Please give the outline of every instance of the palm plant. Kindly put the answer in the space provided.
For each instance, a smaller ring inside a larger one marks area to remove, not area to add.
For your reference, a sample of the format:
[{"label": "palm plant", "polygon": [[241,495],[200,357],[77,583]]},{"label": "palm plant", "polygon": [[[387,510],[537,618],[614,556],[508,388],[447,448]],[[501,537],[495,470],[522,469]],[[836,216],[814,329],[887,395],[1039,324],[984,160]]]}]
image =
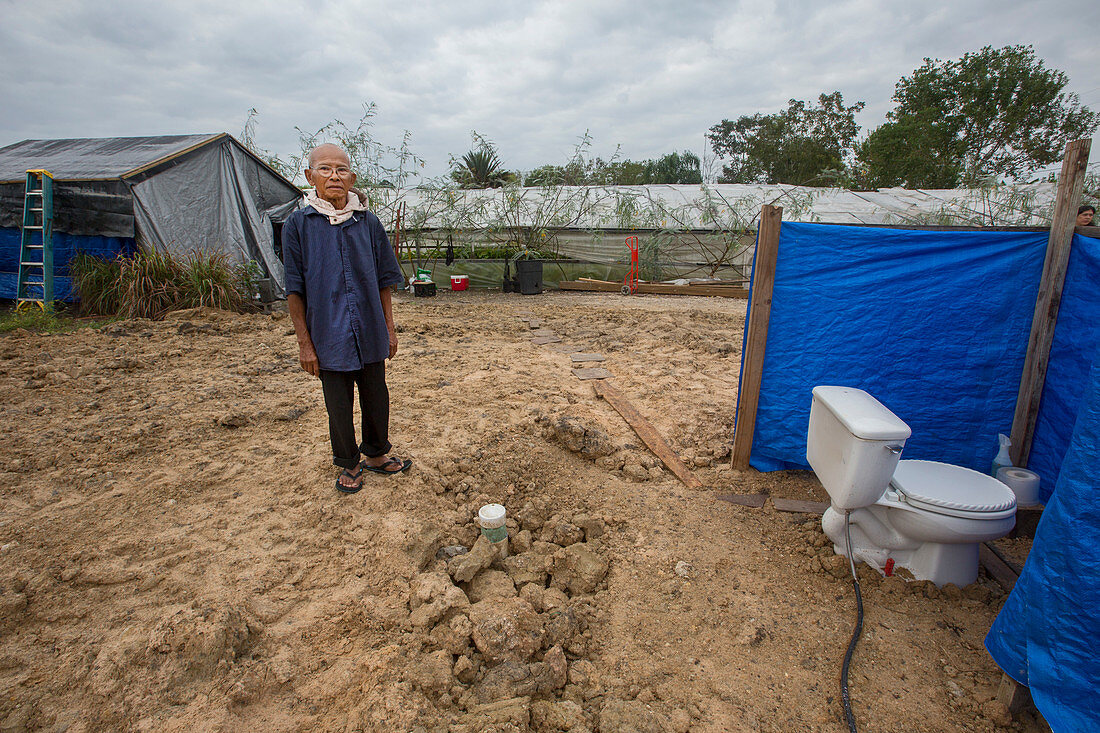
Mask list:
[{"label": "palm plant", "polygon": [[508,172],[503,168],[503,164],[497,152],[492,144],[483,140],[479,147],[468,152],[456,163],[452,173],[454,180],[459,183],[462,188],[495,188],[503,186],[508,177]]}]

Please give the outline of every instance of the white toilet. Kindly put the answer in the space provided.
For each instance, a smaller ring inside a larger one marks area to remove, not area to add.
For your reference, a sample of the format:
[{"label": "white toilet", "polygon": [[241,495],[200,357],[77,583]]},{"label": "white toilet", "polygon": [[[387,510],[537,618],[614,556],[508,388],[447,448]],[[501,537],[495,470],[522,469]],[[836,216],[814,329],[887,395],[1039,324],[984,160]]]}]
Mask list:
[{"label": "white toilet", "polygon": [[961,587],[975,582],[978,570],[978,543],[1007,535],[1015,523],[1016,500],[1011,488],[990,476],[963,467],[923,460],[899,460],[906,439],[912,434],[909,427],[867,392],[850,387],[815,386],[807,436],[807,460],[831,498],[831,505],[821,523],[838,554],[846,556],[845,511],[850,512],[850,531],[853,556],[884,572],[891,559],[894,567],[907,568],[917,580],[931,580],[939,586],[951,583]]}]

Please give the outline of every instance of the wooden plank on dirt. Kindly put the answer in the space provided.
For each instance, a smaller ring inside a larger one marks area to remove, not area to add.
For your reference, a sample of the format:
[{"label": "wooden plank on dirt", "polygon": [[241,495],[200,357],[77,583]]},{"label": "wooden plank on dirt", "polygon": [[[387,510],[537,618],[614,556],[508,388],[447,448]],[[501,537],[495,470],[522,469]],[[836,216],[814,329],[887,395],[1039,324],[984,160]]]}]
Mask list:
[{"label": "wooden plank on dirt", "polygon": [[561,338],[555,335],[547,335],[545,336],[538,336],[530,339],[531,343],[538,345],[543,345],[561,342]]},{"label": "wooden plank on dirt", "polygon": [[546,336],[558,336],[553,330],[549,329],[540,328],[532,331],[531,336],[535,337]]},{"label": "wooden plank on dirt", "polygon": [[594,385],[596,394],[605,399],[626,421],[649,448],[665,465],[676,476],[689,488],[701,488],[702,484],[657,431],[637,410],[630,401],[609,384],[597,381]]},{"label": "wooden plank on dirt", "polygon": [[783,499],[785,498],[772,497],[772,505],[779,511],[798,513],[803,513],[823,515],[830,505],[826,502],[819,502],[799,500]]},{"label": "wooden plank on dirt", "polygon": [[[693,286],[682,286],[653,283],[639,283],[636,292],[642,294],[689,295],[743,298],[748,298],[748,289],[740,287],[711,285]],[[592,292],[621,292],[622,284],[609,282],[577,280],[578,281],[560,281],[558,285],[561,290]]]},{"label": "wooden plank on dirt", "polygon": [[990,576],[997,580],[1006,591],[1011,591],[1014,587],[1018,574],[985,542],[979,544],[979,557],[981,565],[985,567]]},{"label": "wooden plank on dirt", "polygon": [[1058,183],[1056,198],[1042,275],[1036,301],[1024,368],[1022,373],[1012,427],[1010,452],[1014,465],[1026,467],[1032,441],[1047,369],[1069,259],[1077,209],[1083,188],[1091,143],[1090,138],[1070,142],[1067,146]]},{"label": "wooden plank on dirt", "polygon": [[590,380],[594,379],[599,380],[610,378],[614,376],[609,370],[601,367],[589,367],[585,368],[574,368],[571,372],[581,380]]},{"label": "wooden plank on dirt", "polygon": [[714,498],[736,505],[754,508],[759,508],[763,507],[767,496],[763,494],[750,494],[746,495],[734,494],[718,494]]},{"label": "wooden plank on dirt", "polygon": [[733,469],[744,470],[748,469],[755,427],[772,299],[781,223],[782,208],[766,205],[762,209],[753,279],[753,295],[748,316],[743,366],[739,386],[732,457]]},{"label": "wooden plank on dirt", "polygon": [[1032,699],[1029,688],[1018,683],[1003,671],[996,695],[996,699],[1007,707],[1010,713],[1015,714],[1032,703]]},{"label": "wooden plank on dirt", "polygon": [[598,353],[574,353],[570,356],[573,363],[581,362],[603,362],[607,358],[603,355]]}]

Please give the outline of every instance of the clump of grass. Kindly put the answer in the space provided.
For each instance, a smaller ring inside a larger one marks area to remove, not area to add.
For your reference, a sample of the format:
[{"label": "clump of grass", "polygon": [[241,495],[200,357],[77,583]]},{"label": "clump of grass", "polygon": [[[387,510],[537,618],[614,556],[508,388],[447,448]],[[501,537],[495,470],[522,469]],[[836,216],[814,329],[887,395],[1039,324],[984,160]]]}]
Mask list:
[{"label": "clump of grass", "polygon": [[164,252],[150,251],[108,260],[80,253],[70,263],[74,290],[79,294],[82,313],[117,316],[128,318],[160,319],[173,310],[197,307],[210,307],[241,312],[253,309],[258,269],[254,263],[244,266],[232,265],[224,254],[191,252],[180,258]]},{"label": "clump of grass", "polygon": [[119,295],[117,286],[120,279],[121,258],[107,259],[93,256],[79,251],[70,262],[70,271],[73,289],[80,294],[81,308],[84,313],[105,315],[117,313],[119,308]]},{"label": "clump of grass", "polygon": [[98,327],[107,319],[74,319],[70,313],[63,309],[56,309],[52,306],[45,309],[32,305],[0,311],[0,333],[7,333],[20,329],[40,333],[57,333],[71,331],[83,327]]}]

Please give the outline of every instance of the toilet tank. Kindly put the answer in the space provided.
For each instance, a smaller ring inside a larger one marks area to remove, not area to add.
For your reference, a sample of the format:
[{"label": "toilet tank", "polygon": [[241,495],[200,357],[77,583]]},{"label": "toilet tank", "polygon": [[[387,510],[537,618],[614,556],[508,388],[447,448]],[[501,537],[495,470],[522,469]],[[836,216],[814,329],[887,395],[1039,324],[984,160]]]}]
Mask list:
[{"label": "toilet tank", "polygon": [[833,386],[814,386],[807,438],[807,460],[831,498],[833,506],[840,510],[866,507],[877,501],[886,489],[895,470],[905,441],[911,434],[910,427],[867,392],[856,388]]}]

